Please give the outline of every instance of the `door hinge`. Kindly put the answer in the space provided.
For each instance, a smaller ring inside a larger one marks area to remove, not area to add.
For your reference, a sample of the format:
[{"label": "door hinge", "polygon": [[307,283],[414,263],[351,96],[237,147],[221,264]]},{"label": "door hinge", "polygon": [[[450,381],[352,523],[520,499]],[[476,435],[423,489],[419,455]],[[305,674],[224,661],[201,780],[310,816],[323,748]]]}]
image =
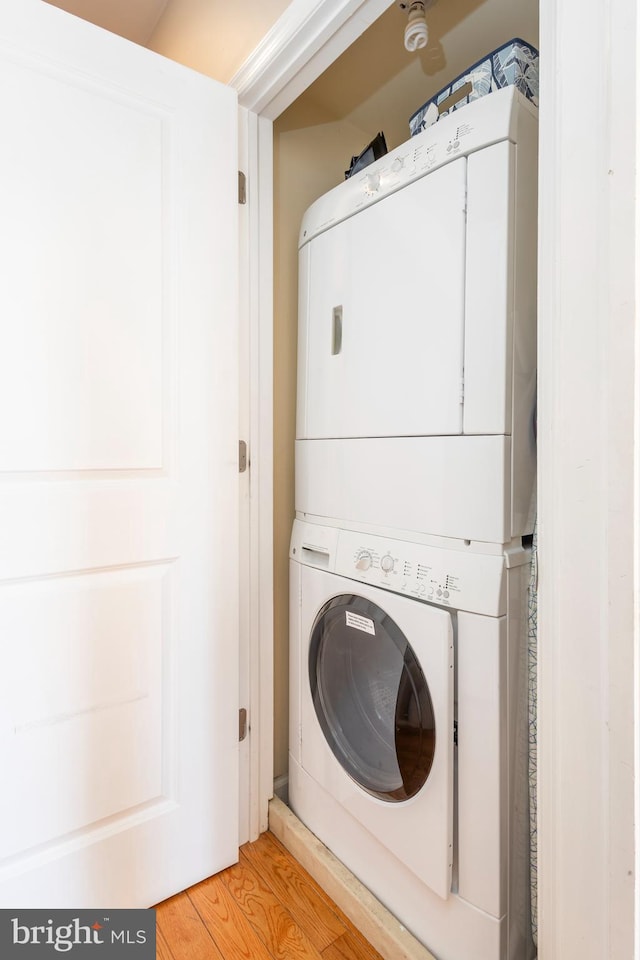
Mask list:
[{"label": "door hinge", "polygon": [[244,440],[239,440],[239,453],[238,458],[239,472],[243,474],[246,470],[248,465],[247,444]]},{"label": "door hinge", "polygon": [[247,733],[247,708],[240,708],[239,713],[239,742],[243,742],[246,737]]},{"label": "door hinge", "polygon": [[454,746],[458,746],[458,721],[454,721],[453,736],[453,740]]},{"label": "door hinge", "polygon": [[243,171],[238,171],[238,204],[246,204],[247,200],[247,187],[246,176]]}]

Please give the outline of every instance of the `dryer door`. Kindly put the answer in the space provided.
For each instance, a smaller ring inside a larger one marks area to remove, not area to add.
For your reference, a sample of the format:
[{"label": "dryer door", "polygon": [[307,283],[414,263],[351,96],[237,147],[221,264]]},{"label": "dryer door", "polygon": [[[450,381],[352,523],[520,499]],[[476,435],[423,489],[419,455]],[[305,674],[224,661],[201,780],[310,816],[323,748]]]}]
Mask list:
[{"label": "dryer door", "polygon": [[324,571],[302,567],[302,637],[308,638],[300,659],[301,717],[301,764],[308,774],[337,800],[389,850],[444,899],[451,886],[453,799],[453,630],[450,612]]},{"label": "dryer door", "polygon": [[299,378],[297,439],[454,435],[462,433],[463,324],[464,320],[466,159],[460,158],[397,191],[312,239],[300,252]]}]

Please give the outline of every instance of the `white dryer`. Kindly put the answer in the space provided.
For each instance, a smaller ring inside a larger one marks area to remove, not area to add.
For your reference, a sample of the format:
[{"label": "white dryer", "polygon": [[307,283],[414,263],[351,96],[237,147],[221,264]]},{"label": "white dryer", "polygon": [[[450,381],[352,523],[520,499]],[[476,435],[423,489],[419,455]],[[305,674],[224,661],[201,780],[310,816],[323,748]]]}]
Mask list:
[{"label": "white dryer", "polygon": [[531,532],[535,452],[533,429],[536,365],[537,110],[512,86],[455,111],[316,201],[304,215],[299,240],[299,310],[296,505],[298,516],[319,517],[342,524],[342,520],[456,538],[502,543]]},{"label": "white dryer", "polygon": [[295,521],[291,544],[291,696],[289,798],[294,812],[439,960],[528,960],[532,955],[528,891],[527,740],[525,640],[527,553],[521,548],[504,555],[498,547],[482,552],[463,544],[445,546],[435,537],[399,541],[350,529]]}]

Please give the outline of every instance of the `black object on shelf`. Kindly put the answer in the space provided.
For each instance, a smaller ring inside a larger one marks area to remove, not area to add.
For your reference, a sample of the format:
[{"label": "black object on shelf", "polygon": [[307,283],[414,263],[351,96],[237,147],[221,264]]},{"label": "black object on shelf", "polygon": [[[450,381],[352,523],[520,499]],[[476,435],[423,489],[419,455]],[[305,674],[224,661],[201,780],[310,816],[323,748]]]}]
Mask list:
[{"label": "black object on shelf", "polygon": [[360,154],[361,155],[352,157],[349,170],[345,172],[345,179],[347,179],[359,171],[384,155],[388,152],[384,134],[380,131],[376,136]]}]

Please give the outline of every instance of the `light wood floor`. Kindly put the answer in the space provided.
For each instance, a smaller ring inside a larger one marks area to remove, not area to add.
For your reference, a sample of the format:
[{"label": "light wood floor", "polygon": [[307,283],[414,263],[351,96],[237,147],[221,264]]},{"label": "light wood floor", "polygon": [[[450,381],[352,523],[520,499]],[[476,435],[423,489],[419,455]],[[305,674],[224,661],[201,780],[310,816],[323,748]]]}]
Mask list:
[{"label": "light wood floor", "polygon": [[337,907],[272,834],[266,833],[255,842],[241,847],[239,863],[157,906],[157,960],[321,960],[383,960]]}]

